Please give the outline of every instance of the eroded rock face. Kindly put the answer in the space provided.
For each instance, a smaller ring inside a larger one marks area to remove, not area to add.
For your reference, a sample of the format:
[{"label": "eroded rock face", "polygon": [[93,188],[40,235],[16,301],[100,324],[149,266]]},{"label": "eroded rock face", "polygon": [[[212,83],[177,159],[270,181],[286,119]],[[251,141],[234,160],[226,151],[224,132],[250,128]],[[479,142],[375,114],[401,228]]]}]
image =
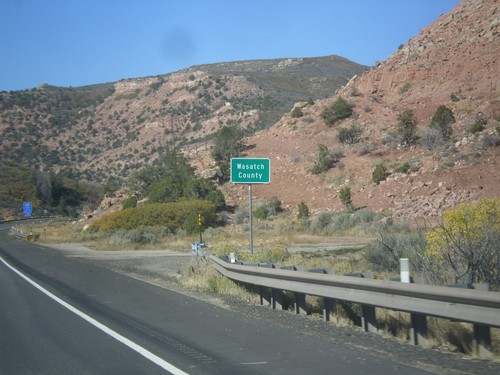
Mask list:
[{"label": "eroded rock face", "polygon": [[498,2],[494,0],[475,0],[471,1],[463,1],[451,12],[440,17],[432,24],[422,30],[405,45],[401,47],[383,63],[363,75],[357,84],[358,89],[363,93],[382,97],[386,103],[395,104],[402,102],[409,105],[414,104],[419,112],[429,115],[433,103],[448,103],[452,94],[458,103],[461,99],[466,99],[473,103],[476,111],[484,110],[491,115],[500,110],[494,99],[498,99],[500,62],[500,14]]},{"label": "eroded rock face", "polygon": [[[500,114],[500,4],[495,0],[462,1],[451,13],[443,15],[400,48],[385,61],[358,77],[354,77],[330,99],[318,101],[311,106],[298,103],[304,116],[296,118],[286,115],[270,129],[258,133],[247,141],[248,145],[254,145],[250,157],[272,157],[271,185],[254,189],[256,196],[266,199],[276,196],[293,209],[303,200],[312,211],[343,209],[338,192],[342,186],[350,186],[354,206],[390,212],[396,217],[415,219],[440,217],[443,211],[460,203],[498,195],[500,179],[498,136],[496,128]],[[396,132],[398,114],[407,109],[413,111],[417,122],[419,136],[426,130],[434,113],[439,105],[444,105],[453,111],[456,121],[453,125],[453,137],[445,149],[431,149],[420,144],[409,147],[386,140]],[[319,176],[311,175],[310,170],[319,144],[325,144],[331,150],[343,150],[342,164]],[[353,105],[355,115],[329,128],[321,118],[321,111],[332,104],[340,95]],[[408,174],[394,174],[385,181],[377,185],[372,182],[371,175],[374,165],[382,161],[392,168],[406,161],[418,164],[417,169]],[[356,125],[363,128],[362,139],[359,145],[345,147],[337,141],[338,129]],[[484,132],[472,134],[467,131],[477,120],[486,125]],[[245,197],[245,190],[238,186],[233,190],[236,203]]]}]

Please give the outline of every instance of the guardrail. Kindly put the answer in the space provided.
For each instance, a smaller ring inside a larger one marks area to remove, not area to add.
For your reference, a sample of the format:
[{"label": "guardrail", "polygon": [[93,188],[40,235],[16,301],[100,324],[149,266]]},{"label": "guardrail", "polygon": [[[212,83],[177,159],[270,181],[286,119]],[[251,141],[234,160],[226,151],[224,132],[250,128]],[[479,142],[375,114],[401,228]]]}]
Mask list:
[{"label": "guardrail", "polygon": [[483,358],[491,356],[491,342],[490,327],[500,328],[500,293],[483,291],[404,283],[346,276],[249,266],[229,263],[211,255],[209,257],[215,269],[223,275],[233,280],[258,287],[261,303],[267,302],[272,308],[282,308],[283,291],[294,292],[294,309],[296,313],[307,314],[307,309],[305,296],[310,295],[323,297],[323,320],[328,321],[331,312],[335,310],[337,300],[361,304],[361,326],[366,331],[377,332],[376,307],[402,311],[410,313],[410,339],[414,345],[427,346],[427,329],[426,316],[433,316],[473,324],[473,346],[475,354]]},{"label": "guardrail", "polygon": [[44,222],[61,221],[67,221],[65,220],[71,221],[71,219],[60,218],[56,217],[33,217],[31,218],[27,218],[19,219],[4,221],[0,221],[0,225],[7,224],[14,224],[10,227],[10,231],[14,233],[15,236],[23,238],[29,241],[35,240],[39,234],[32,233],[32,231],[25,233],[17,227],[22,226],[37,224]]}]

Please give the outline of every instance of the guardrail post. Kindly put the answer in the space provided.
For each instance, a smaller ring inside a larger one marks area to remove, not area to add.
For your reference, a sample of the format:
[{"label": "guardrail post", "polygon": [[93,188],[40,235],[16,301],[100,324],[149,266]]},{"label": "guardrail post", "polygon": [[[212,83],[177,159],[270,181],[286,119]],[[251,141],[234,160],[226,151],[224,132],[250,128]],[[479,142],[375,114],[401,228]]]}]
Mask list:
[{"label": "guardrail post", "polygon": [[271,304],[271,294],[270,289],[262,286],[259,286],[259,292],[260,300],[260,304],[262,305],[266,304],[263,302],[266,302],[267,306],[270,306]]},{"label": "guardrail post", "polygon": [[411,313],[410,332],[410,340],[412,344],[417,345],[424,347],[427,347],[427,327],[426,316],[424,315]]},{"label": "guardrail post", "polygon": [[491,351],[491,342],[490,327],[481,325],[473,324],[473,350],[475,355],[480,358],[487,359],[491,359],[493,355]]},{"label": "guardrail post", "polygon": [[366,305],[362,304],[361,307],[361,323],[362,327],[365,332],[377,332],[376,314],[374,306]]},{"label": "guardrail post", "polygon": [[296,314],[302,314],[306,315],[308,314],[306,301],[305,294],[299,293],[294,293],[294,309]]},{"label": "guardrail post", "polygon": [[328,322],[330,321],[330,316],[331,314],[336,312],[336,300],[329,298],[323,298],[323,321]]},{"label": "guardrail post", "polygon": [[282,294],[282,290],[273,288],[272,290],[271,288],[271,307],[274,309],[283,309]]}]

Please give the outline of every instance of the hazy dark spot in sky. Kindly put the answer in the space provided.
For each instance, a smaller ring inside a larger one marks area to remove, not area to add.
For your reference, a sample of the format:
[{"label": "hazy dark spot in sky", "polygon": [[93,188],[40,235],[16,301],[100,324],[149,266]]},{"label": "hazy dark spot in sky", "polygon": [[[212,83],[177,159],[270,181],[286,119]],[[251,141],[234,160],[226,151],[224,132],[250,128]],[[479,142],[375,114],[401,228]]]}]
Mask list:
[{"label": "hazy dark spot in sky", "polygon": [[194,39],[191,33],[186,28],[176,28],[168,31],[162,47],[164,56],[170,62],[184,63],[187,64],[191,61],[194,56],[196,51],[196,47]]}]

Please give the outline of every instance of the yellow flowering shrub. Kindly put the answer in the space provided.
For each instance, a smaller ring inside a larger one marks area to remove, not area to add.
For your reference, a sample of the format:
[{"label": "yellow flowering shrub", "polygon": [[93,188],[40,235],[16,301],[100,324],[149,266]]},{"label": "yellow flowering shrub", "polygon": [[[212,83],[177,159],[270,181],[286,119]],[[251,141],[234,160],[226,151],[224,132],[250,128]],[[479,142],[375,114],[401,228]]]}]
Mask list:
[{"label": "yellow flowering shrub", "polygon": [[426,233],[427,247],[424,255],[436,262],[442,262],[453,269],[455,273],[456,282],[473,283],[479,281],[487,282],[491,285],[499,285],[500,249],[500,198],[480,199],[477,203],[463,204],[454,209],[443,212],[443,224],[438,228]]}]

